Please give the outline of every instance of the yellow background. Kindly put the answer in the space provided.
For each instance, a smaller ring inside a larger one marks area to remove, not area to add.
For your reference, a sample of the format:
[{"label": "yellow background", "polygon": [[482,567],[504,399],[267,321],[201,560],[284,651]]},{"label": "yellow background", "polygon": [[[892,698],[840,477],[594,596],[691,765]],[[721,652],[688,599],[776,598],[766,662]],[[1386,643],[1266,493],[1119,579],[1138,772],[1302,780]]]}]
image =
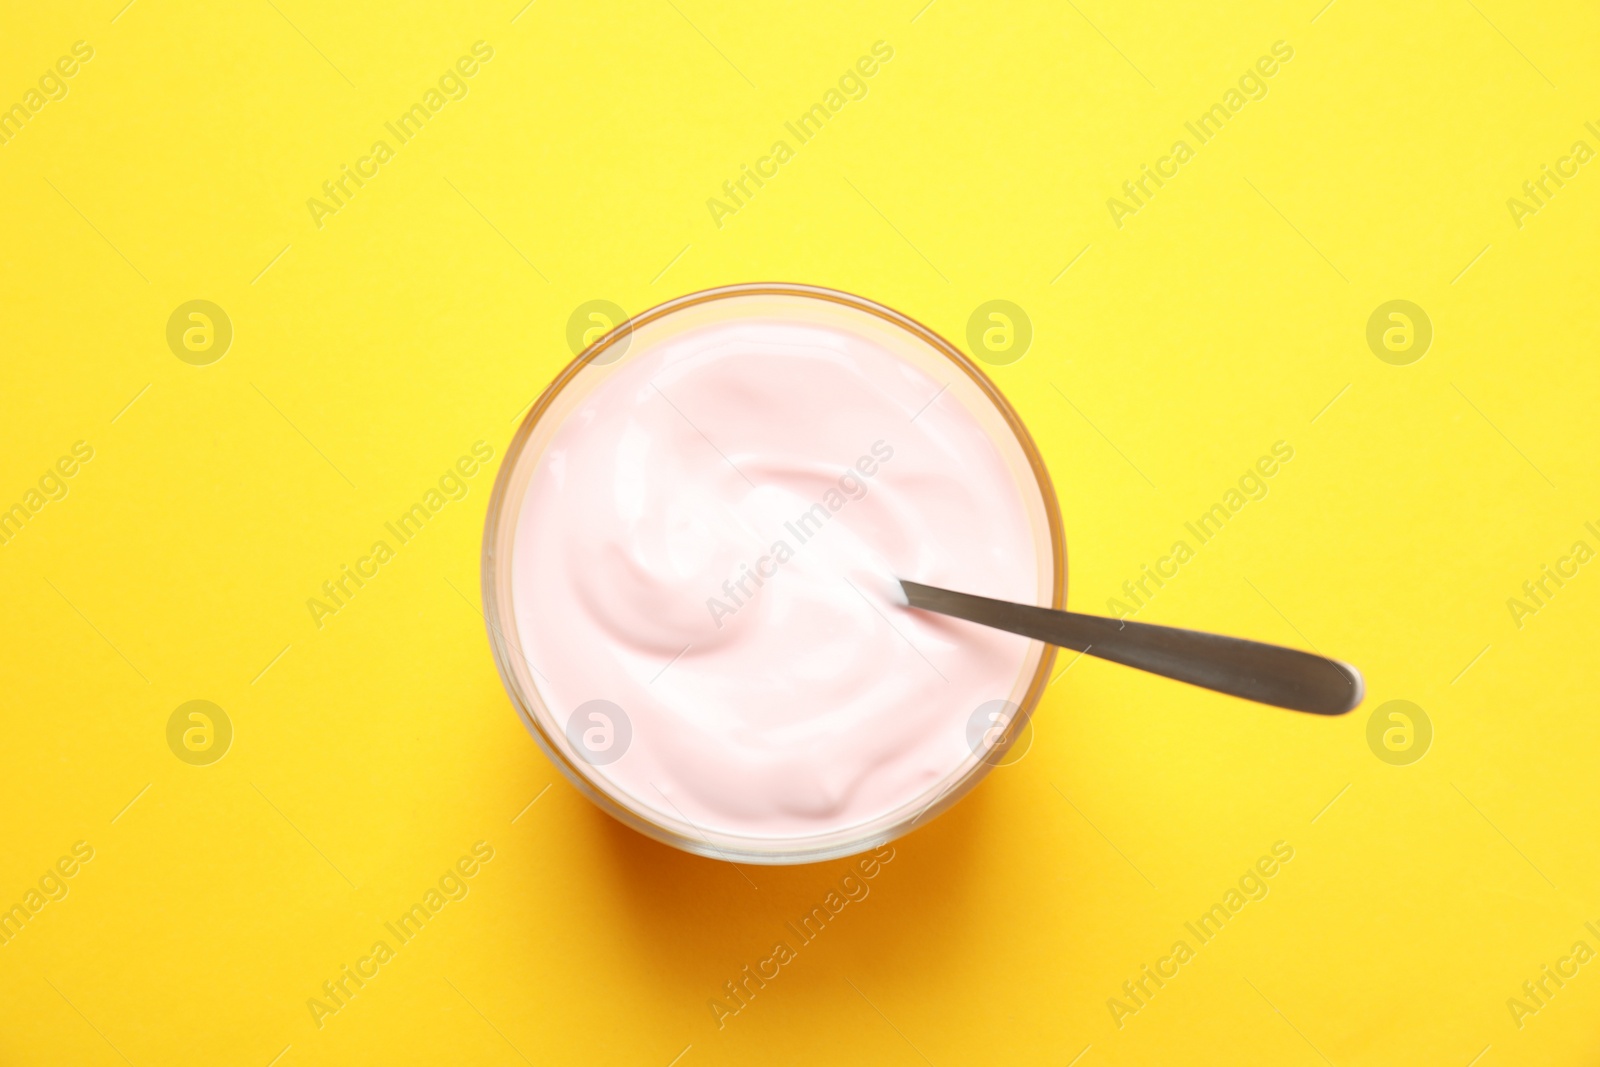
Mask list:
[{"label": "yellow background", "polygon": [[[1,552],[1,905],[10,906],[80,839],[96,854],[0,954],[0,1062],[21,1064],[668,1063],[969,1063],[1582,1064],[1600,1050],[1600,963],[1590,963],[1519,1029],[1505,1003],[1600,922],[1600,736],[1593,691],[1600,566],[1592,563],[1518,629],[1505,602],[1600,520],[1595,424],[1600,164],[1591,163],[1519,230],[1505,202],[1600,121],[1600,21],[1591,5],[1468,0],[1269,3],[997,6],[960,0],[800,7],[676,0],[601,7],[563,1],[387,5],[100,3],[8,5],[0,38],[0,105],[16,101],[79,39],[96,54],[0,153],[0,506],[11,506],[79,439],[96,454]],[[1037,436],[1057,484],[1071,552],[1070,605],[1096,612],[1279,439],[1296,456],[1139,617],[1319,648],[1364,668],[1369,700],[1337,721],[1257,707],[1085,658],[1048,690],[1029,755],[907,840],[858,902],[720,1031],[706,1005],[836,882],[846,863],[741,872],[645,841],[593,809],[542,758],[501,691],[477,609],[479,542],[492,468],[320,630],[304,604],[480,438],[500,457],[518,416],[567,360],[566,318],[591,298],[635,310],[710,285],[771,278],[837,286],[888,303],[962,343],[971,310],[996,297],[1027,309],[1036,337],[1026,357],[993,373]],[[868,87],[720,230],[704,204],[880,39],[896,51]],[[347,1007],[317,1027],[306,1004],[478,840],[496,857]],[[1295,57],[1145,208],[1116,228],[1105,203],[1280,39]],[[1106,1004],[1280,839],[1296,852],[1254,902],[1120,1030]],[[321,230],[305,204],[480,38],[495,58]],[[1436,337],[1419,363],[1391,367],[1366,347],[1367,316],[1395,297],[1425,308]],[[1391,698],[1415,701],[1433,722],[1432,750],[1408,767],[1385,764],[1366,743],[1368,716]],[[223,306],[236,334],[220,362],[191,367],[166,346],[167,317],[192,298]],[[167,718],[193,698],[222,706],[236,734],[220,762],[191,767],[167,748]]]}]

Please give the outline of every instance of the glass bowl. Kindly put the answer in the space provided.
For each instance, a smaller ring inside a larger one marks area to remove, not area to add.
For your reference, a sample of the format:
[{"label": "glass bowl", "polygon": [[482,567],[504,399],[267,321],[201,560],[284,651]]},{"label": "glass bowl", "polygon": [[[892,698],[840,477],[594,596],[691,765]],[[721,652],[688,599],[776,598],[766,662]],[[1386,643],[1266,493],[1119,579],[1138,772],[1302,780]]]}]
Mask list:
[{"label": "glass bowl", "polygon": [[950,380],[946,393],[961,403],[981,426],[1014,477],[1028,515],[1038,576],[1036,603],[1062,609],[1066,590],[1066,549],[1056,497],[1038,450],[1019,417],[982,370],[943,337],[903,314],[849,293],[798,284],[753,283],[706,290],[668,301],[616,326],[586,349],[555,378],[527,414],[506,450],[488,508],[482,552],[482,595],[490,643],[503,683],[527,729],[549,758],[578,789],[609,815],[647,836],[692,853],[736,862],[787,864],[815,862],[859,853],[897,838],[949,808],[977,784],[1019,738],[1049,679],[1055,648],[1031,641],[1008,700],[1018,708],[999,743],[965,761],[911,802],[866,822],[799,837],[750,836],[699,826],[630,795],[574,749],[562,725],[562,709],[549,708],[523,651],[513,601],[513,549],[529,480],[563,421],[631,357],[685,331],[747,317],[826,325],[866,335],[938,381]]}]

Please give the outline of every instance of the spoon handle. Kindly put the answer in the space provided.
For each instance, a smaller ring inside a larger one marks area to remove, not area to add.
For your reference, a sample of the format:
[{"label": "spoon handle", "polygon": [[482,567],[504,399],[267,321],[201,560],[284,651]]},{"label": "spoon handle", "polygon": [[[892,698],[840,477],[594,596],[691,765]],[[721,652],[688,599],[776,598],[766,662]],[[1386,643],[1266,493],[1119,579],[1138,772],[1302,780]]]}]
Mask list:
[{"label": "spoon handle", "polygon": [[970,621],[1256,702],[1320,715],[1339,715],[1354,709],[1362,700],[1365,685],[1359,671],[1348,664],[1306,652],[1233,637],[1030,606],[901,581],[910,606]]}]

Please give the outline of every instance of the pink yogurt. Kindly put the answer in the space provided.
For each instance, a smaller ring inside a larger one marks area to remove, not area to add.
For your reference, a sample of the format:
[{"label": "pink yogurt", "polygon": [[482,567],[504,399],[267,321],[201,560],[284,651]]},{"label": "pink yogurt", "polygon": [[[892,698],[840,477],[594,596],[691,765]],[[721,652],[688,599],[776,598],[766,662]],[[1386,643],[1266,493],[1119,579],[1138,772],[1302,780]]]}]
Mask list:
[{"label": "pink yogurt", "polygon": [[968,725],[979,706],[1011,697],[1030,661],[1028,640],[907,608],[894,577],[1033,603],[1041,582],[1022,490],[982,426],[946,386],[869,337],[829,324],[750,319],[705,325],[628,353],[628,360],[565,418],[532,474],[518,517],[510,576],[517,630],[542,698],[581,757],[635,808],[705,831],[777,842],[843,831],[933,798],[939,784],[976,760]]}]

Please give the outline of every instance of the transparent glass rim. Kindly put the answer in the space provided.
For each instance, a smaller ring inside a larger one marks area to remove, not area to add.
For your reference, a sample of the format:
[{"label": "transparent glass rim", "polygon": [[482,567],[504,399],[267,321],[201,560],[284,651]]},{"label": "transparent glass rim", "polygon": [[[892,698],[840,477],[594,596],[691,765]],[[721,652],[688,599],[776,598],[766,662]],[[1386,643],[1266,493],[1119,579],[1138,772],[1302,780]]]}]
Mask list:
[{"label": "transparent glass rim", "polygon": [[[945,785],[923,807],[912,805],[867,824],[809,838],[765,838],[703,831],[689,823],[682,828],[630,804],[627,796],[589,766],[568,756],[563,740],[552,736],[538,712],[547,705],[530,676],[518,636],[511,587],[514,537],[527,478],[519,476],[526,465],[528,445],[544,417],[586,368],[621,358],[606,354],[641,328],[689,308],[724,300],[755,296],[810,299],[840,305],[873,316],[912,335],[961,370],[1008,427],[1034,479],[1049,535],[1051,607],[1064,608],[1067,585],[1067,551],[1057,498],[1039,450],[1018,414],[982,369],[941,335],[910,317],[868,299],[842,291],[797,283],[746,283],[703,290],[669,300],[616,325],[573,359],[552,381],[527,412],[505,450],[487,510],[481,558],[482,601],[489,641],[504,688],[528,731],[554,765],[585,796],[612,817],[648,837],[690,853],[723,860],[759,864],[803,864],[854,855],[905,835],[953,806],[977,785],[1026,731],[1009,729],[999,746]],[[1039,659],[1020,702],[1018,716],[1031,717],[1048,684],[1056,649],[1042,644]]]}]

